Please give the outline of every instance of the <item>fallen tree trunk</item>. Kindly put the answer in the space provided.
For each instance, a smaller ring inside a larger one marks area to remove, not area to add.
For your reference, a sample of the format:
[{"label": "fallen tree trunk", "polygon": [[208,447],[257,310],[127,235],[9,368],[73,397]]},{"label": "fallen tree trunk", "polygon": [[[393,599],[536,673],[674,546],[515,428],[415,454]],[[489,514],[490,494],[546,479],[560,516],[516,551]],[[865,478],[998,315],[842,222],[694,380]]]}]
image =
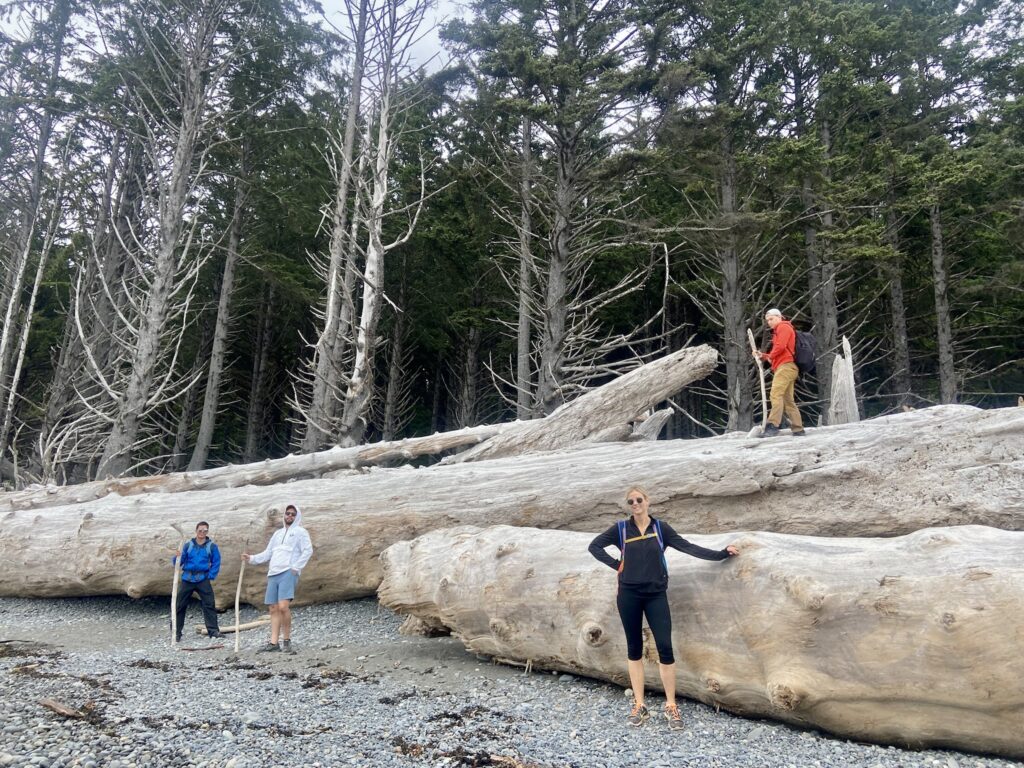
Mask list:
[{"label": "fallen tree trunk", "polygon": [[[169,594],[170,555],[178,542],[171,523],[190,531],[199,520],[207,520],[222,553],[222,569],[214,588],[220,606],[231,606],[243,547],[261,548],[280,523],[285,503],[300,506],[315,552],[298,585],[298,602],[319,602],[372,595],[381,580],[378,554],[392,544],[444,526],[509,524],[596,531],[622,516],[625,488],[637,483],[651,492],[654,513],[684,532],[759,530],[830,536],[896,535],[935,525],[981,524],[1024,530],[1024,409],[984,410],[950,405],[813,431],[807,438],[756,439],[737,435],[694,440],[601,444],[573,450],[430,468],[375,469],[350,477],[167,495],[108,496],[93,502],[38,510],[17,510],[0,516],[0,595],[45,597],[126,593],[132,596]],[[261,603],[266,569],[247,568],[241,594],[245,602]]]},{"label": "fallen tree trunk", "polygon": [[149,493],[175,493],[281,483],[298,479],[310,479],[341,470],[350,470],[441,453],[477,444],[515,425],[503,424],[478,426],[430,436],[356,446],[349,448],[334,448],[310,454],[295,455],[241,465],[232,465],[194,472],[182,472],[135,478],[116,478],[67,486],[50,486],[0,494],[0,512],[18,509],[39,509],[93,501],[112,494],[123,497]]},{"label": "fallen tree trunk", "polygon": [[[691,537],[696,543],[715,550],[735,542],[741,555],[722,563],[702,561],[668,551],[678,691],[683,695],[740,714],[824,729],[848,738],[914,747],[948,747],[1024,758],[1024,658],[1019,651],[1024,635],[1024,534],[969,526],[930,529],[893,539],[826,539],[763,533]],[[386,573],[378,594],[383,605],[419,618],[427,626],[445,625],[473,652],[501,660],[590,676],[628,686],[625,640],[615,606],[616,574],[587,553],[590,534],[500,526],[488,529],[454,528],[393,545],[382,556]],[[656,649],[645,629],[646,685],[660,689]]]},{"label": "fallen tree trunk", "polygon": [[707,377],[717,367],[718,355],[713,348],[704,345],[694,348],[686,348],[641,366],[628,373],[561,406],[544,419],[518,423],[518,428],[493,437],[484,443],[446,459],[445,464],[504,457],[530,452],[558,450],[581,442],[595,433],[640,419],[652,407],[678,392],[691,382]]},{"label": "fallen tree trunk", "polygon": [[[500,442],[487,454],[464,453],[465,459],[518,454],[566,447],[578,442],[630,439],[631,424],[667,396],[712,373],[717,362],[717,351],[705,345],[694,348],[687,348],[647,364],[568,403],[544,419],[495,425],[485,425],[423,437],[341,448],[247,464],[137,478],[117,478],[63,487],[57,486],[0,494],[0,512],[19,509],[41,509],[96,500],[112,494],[123,497],[149,493],[177,493],[282,483],[287,481],[318,478],[332,472],[375,466],[487,443],[500,437]],[[644,439],[656,423],[652,422],[645,431],[636,431],[636,439]],[[622,434],[601,434],[611,429],[622,430]]]}]

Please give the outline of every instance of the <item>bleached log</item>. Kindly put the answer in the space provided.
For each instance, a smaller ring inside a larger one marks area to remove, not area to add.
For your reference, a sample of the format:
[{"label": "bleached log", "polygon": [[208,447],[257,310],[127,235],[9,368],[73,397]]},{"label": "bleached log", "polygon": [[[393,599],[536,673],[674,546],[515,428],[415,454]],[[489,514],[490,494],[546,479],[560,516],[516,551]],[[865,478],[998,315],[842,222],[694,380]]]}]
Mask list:
[{"label": "bleached log", "polygon": [[644,365],[559,407],[545,419],[520,423],[518,428],[496,436],[478,446],[446,459],[444,463],[458,463],[472,460],[491,459],[530,452],[558,450],[581,442],[594,433],[640,419],[645,412],[693,382],[709,375],[717,367],[718,355],[713,348],[703,345],[695,348],[686,348]]},{"label": "bleached log", "polygon": [[272,484],[319,477],[342,470],[351,470],[433,455],[502,438],[500,445],[491,453],[476,456],[508,455],[564,447],[591,439],[603,441],[630,439],[630,422],[671,394],[712,372],[718,354],[708,346],[685,349],[647,364],[557,410],[545,419],[496,425],[485,425],[429,436],[328,450],[242,465],[231,465],[207,470],[134,478],[119,478],[62,487],[57,486],[0,494],[0,512],[18,509],[39,509],[92,501],[113,494],[123,497],[152,493],[176,493]]},{"label": "bleached log", "polygon": [[836,354],[832,362],[832,378],[831,395],[827,418],[827,424],[840,424],[860,421],[851,345],[845,335],[842,340],[842,346],[843,354]]},{"label": "bleached log", "polygon": [[[653,512],[684,532],[763,530],[813,535],[858,536],[896,535],[935,525],[980,524],[1024,530],[1024,409],[981,410],[968,406],[948,405],[811,431],[809,437],[762,439],[734,435],[692,440],[600,444],[573,450],[429,468],[375,469],[355,477],[299,481],[280,486],[264,486],[162,495],[108,496],[91,503],[0,514],[0,595],[49,597],[124,593],[133,596],[168,594],[171,554],[178,544],[171,522],[191,531],[199,520],[207,520],[222,553],[222,568],[214,589],[221,607],[232,604],[242,548],[261,549],[280,523],[285,503],[301,507],[316,550],[297,587],[298,602],[319,602],[372,595],[381,580],[378,554],[391,544],[449,525],[529,525],[578,530],[598,530],[621,517],[624,489],[637,483],[652,493]],[[242,590],[243,601],[262,602],[266,568],[247,567]]]},{"label": "bleached log", "polygon": [[[741,555],[719,564],[668,551],[678,691],[683,695],[743,715],[820,728],[851,739],[914,747],[947,747],[1024,758],[1024,656],[1019,651],[1024,632],[1024,534],[977,526],[926,529],[903,537],[884,539],[829,539],[762,533],[689,537],[712,550],[735,542]],[[469,527],[437,531],[390,547],[382,556],[386,573],[378,594],[384,605],[433,625],[447,625],[471,652],[507,661],[604,679],[627,686],[625,641],[615,606],[615,573],[586,552],[591,534],[500,526],[483,530]],[[645,637],[646,685],[660,689],[656,650],[649,635]]]},{"label": "bleached log", "polygon": [[357,446],[349,448],[334,448],[310,454],[295,455],[241,465],[231,465],[194,472],[182,472],[138,478],[117,478],[68,486],[53,486],[0,494],[0,512],[16,509],[38,509],[92,501],[113,494],[123,497],[149,493],[172,493],[240,487],[252,485],[271,485],[298,479],[316,478],[331,472],[361,468],[435,454],[477,444],[514,426],[514,424],[485,425],[422,437]]},{"label": "bleached log", "polygon": [[635,425],[628,439],[632,441],[635,440],[656,440],[661,432],[665,424],[673,414],[672,408],[666,408],[656,411],[642,421]]}]

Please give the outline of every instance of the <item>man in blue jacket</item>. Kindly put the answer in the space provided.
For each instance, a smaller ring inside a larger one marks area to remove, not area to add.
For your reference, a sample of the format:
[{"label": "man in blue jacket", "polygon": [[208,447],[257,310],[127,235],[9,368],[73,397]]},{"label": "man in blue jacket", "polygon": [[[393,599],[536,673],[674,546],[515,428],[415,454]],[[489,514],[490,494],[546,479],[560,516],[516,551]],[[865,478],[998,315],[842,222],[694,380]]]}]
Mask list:
[{"label": "man in blue jacket", "polygon": [[196,525],[196,536],[184,545],[183,551],[179,550],[171,563],[175,563],[181,556],[182,572],[178,592],[176,609],[177,619],[177,633],[176,640],[180,641],[188,602],[195,591],[199,594],[207,633],[210,638],[220,638],[225,636],[219,631],[212,582],[219,573],[221,558],[217,545],[208,537],[209,525],[204,520]]}]

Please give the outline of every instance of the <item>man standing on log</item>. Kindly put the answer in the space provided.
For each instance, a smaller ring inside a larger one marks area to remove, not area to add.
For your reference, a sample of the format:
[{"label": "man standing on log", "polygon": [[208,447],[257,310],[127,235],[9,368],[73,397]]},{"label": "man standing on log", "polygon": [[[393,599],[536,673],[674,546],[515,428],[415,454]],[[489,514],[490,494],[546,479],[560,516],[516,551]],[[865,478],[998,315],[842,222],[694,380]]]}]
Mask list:
[{"label": "man standing on log", "polygon": [[[288,505],[285,509],[283,526],[273,534],[265,550],[258,555],[242,554],[244,560],[256,564],[270,561],[265,602],[269,607],[271,616],[271,635],[269,643],[260,648],[257,652],[291,652],[291,621],[290,602],[294,596],[300,573],[311,557],[313,551],[309,534],[301,525],[301,514],[295,505]],[[277,645],[280,636],[283,646]]]},{"label": "man standing on log", "polygon": [[757,352],[760,359],[769,361],[772,371],[772,383],[770,392],[771,410],[760,437],[778,436],[783,413],[789,421],[793,436],[805,436],[800,413],[795,402],[794,391],[799,372],[796,362],[796,332],[791,322],[785,319],[779,309],[772,308],[766,311],[764,319],[772,334],[772,344],[770,352]]},{"label": "man standing on log", "polygon": [[195,537],[188,541],[172,560],[172,564],[177,564],[177,558],[181,558],[181,579],[178,590],[176,609],[176,641],[181,641],[187,605],[194,592],[199,594],[208,638],[221,638],[225,636],[219,631],[212,582],[218,575],[221,562],[219,547],[208,537],[209,527],[208,522],[202,521],[197,524]]}]

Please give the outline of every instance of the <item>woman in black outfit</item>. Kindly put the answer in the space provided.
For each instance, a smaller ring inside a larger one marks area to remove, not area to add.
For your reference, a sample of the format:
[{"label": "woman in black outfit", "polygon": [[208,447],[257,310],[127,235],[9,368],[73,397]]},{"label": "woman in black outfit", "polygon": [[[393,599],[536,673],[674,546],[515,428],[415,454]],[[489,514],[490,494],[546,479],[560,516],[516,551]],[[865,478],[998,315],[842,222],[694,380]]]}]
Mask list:
[{"label": "woman in black outfit", "polygon": [[[626,634],[629,676],[634,696],[634,706],[628,719],[630,725],[639,726],[650,716],[644,701],[644,685],[642,619],[644,615],[654,636],[659,656],[659,670],[666,697],[665,716],[671,728],[680,730],[683,724],[675,698],[675,669],[671,635],[671,617],[667,597],[668,574],[664,551],[667,546],[705,560],[723,560],[740,553],[732,544],[719,551],[709,550],[691,543],[684,539],[667,524],[651,517],[648,512],[649,497],[641,488],[633,487],[626,493],[626,502],[631,513],[629,518],[611,527],[592,541],[588,549],[594,557],[618,571],[617,607]],[[620,548],[620,560],[613,559],[604,549],[613,545]]]}]

